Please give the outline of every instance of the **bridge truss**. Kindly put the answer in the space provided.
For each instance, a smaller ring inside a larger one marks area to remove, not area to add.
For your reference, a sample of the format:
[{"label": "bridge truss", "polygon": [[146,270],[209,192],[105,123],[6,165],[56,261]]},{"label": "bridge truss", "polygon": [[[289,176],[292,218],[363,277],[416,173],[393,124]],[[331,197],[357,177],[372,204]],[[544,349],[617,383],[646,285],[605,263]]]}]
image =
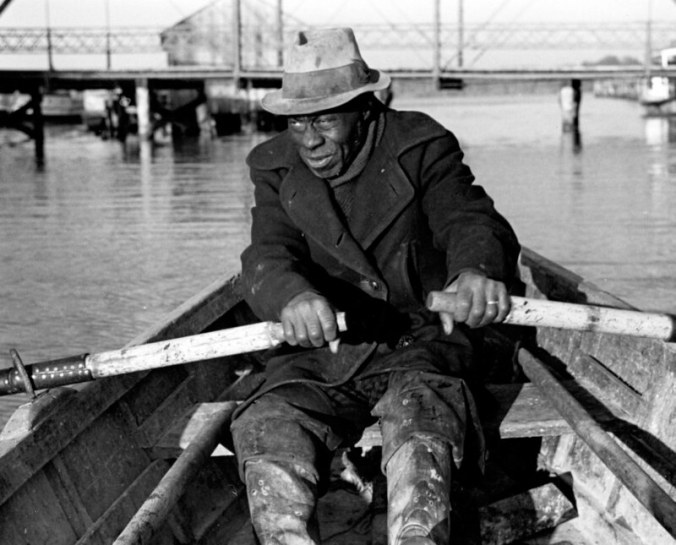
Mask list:
[{"label": "bridge truss", "polygon": [[[464,24],[462,29],[450,24],[439,25],[438,29],[431,24],[352,25],[363,50],[419,52],[421,60],[430,58],[425,53],[433,49],[437,33],[442,57],[440,64],[447,67],[455,65],[460,51],[482,53],[498,50],[528,51],[577,50],[585,49],[605,50],[610,54],[616,51],[634,51],[643,62],[648,38],[653,51],[674,45],[676,37],[676,24],[656,22],[649,26],[645,23],[622,23],[606,24],[576,23]],[[36,54],[45,53],[73,55],[159,53],[166,50],[166,30],[144,27],[132,28],[73,28],[52,29],[36,28],[0,28],[0,54]],[[275,26],[262,24],[254,28],[242,28],[242,51],[260,49],[262,39],[267,50],[278,49]],[[174,39],[179,33],[184,43],[208,47],[214,36],[214,27],[204,32],[194,28],[171,28]],[[257,54],[249,64],[249,69],[269,69],[276,64],[278,56]],[[232,39],[232,26],[215,30],[227,39]],[[287,26],[284,34],[289,35],[292,29]]]}]

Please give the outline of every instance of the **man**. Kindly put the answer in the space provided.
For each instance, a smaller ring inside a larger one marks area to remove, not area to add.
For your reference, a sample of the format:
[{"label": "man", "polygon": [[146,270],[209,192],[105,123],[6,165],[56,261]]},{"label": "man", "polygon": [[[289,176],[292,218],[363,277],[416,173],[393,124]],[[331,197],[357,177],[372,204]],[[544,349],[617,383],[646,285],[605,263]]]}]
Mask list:
[{"label": "man", "polygon": [[[510,226],[495,210],[491,199],[474,182],[455,137],[424,114],[389,110],[373,94],[389,87],[391,78],[366,66],[350,28],[299,32],[287,56],[282,88],[263,97],[263,108],[288,119],[288,129],[252,151],[248,159],[255,190],[251,243],[242,256],[245,299],[261,320],[282,320],[287,345],[267,361],[265,383],[235,416],[231,429],[242,476],[246,483],[253,525],[261,543],[310,544],[320,542],[314,506],[326,483],[328,465],[335,449],[358,439],[364,427],[379,419],[383,438],[382,466],[388,481],[388,538],[390,544],[448,543],[451,471],[464,464],[481,462],[482,440],[472,397],[462,377],[471,362],[471,346],[462,330],[503,320],[509,311],[508,287],[516,267],[518,244]],[[458,292],[459,304],[455,316],[434,315],[423,308],[426,292],[443,288]],[[349,331],[339,335],[335,320],[338,310],[346,313]]]}]

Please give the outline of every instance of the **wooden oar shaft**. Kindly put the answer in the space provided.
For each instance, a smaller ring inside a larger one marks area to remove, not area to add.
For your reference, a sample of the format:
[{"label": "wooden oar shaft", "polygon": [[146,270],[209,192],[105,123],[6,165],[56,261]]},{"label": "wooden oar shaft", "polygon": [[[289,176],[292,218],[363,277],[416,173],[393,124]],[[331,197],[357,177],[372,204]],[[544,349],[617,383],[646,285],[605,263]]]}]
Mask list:
[{"label": "wooden oar shaft", "polygon": [[262,322],[256,324],[248,325],[141,345],[123,349],[91,354],[86,357],[85,363],[94,378],[100,378],[146,370],[183,364],[272,348],[282,342],[284,338],[280,323]]},{"label": "wooden oar shaft", "polygon": [[[504,323],[523,326],[548,327],[653,338],[669,341],[674,341],[676,329],[674,316],[666,314],[660,314],[582,304],[577,304],[511,296],[511,310]],[[438,291],[429,293],[426,306],[432,311],[454,313],[456,306],[456,294]]]},{"label": "wooden oar shaft", "polygon": [[[3,395],[89,381],[95,379],[224,357],[273,348],[285,340],[282,325],[275,322],[262,322],[254,324],[135,346],[118,350],[82,355],[56,360],[38,363],[0,371],[0,395]],[[338,329],[346,332],[346,322],[344,313],[337,313]]]},{"label": "wooden oar shaft", "polygon": [[218,443],[219,437],[237,406],[237,402],[231,402],[229,406],[223,410],[214,413],[197,436],[180,455],[115,541],[113,545],[142,545],[150,543],[165,522],[170,512],[174,507],[189,484],[195,477],[208,459]]}]

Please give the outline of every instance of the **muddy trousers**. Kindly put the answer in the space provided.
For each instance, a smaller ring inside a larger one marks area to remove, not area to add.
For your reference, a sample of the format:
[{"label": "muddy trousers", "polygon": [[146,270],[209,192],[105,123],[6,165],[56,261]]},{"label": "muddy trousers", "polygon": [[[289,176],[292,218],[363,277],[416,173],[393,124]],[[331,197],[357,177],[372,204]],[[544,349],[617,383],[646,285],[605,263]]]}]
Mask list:
[{"label": "muddy trousers", "polygon": [[[422,435],[410,439],[398,449],[387,464],[388,508],[388,544],[393,545],[446,545],[450,538],[450,485],[451,467],[448,444],[434,437]],[[300,465],[280,461],[258,460],[247,463],[245,469],[245,478],[252,523],[261,544],[312,545],[320,543],[315,507],[316,503],[316,482]]]},{"label": "muddy trousers", "polygon": [[388,505],[387,519],[388,523],[388,544],[393,545],[421,545],[448,544],[450,539],[450,511],[451,461],[448,443],[430,435],[421,434],[410,438],[392,455],[386,466]]},{"label": "muddy trousers", "polygon": [[265,460],[247,462],[245,469],[245,478],[252,523],[261,545],[312,545],[320,543],[315,507],[316,501],[316,480],[300,466],[289,462]]},{"label": "muddy trousers", "polygon": [[462,457],[464,440],[470,411],[466,405],[468,401],[463,383],[457,379],[424,372],[392,374],[386,392],[374,406],[371,402],[355,403],[356,398],[349,393],[323,392],[306,384],[275,390],[261,397],[236,418],[231,428],[242,475],[246,483],[252,521],[261,544],[309,545],[320,543],[316,519],[316,501],[323,486],[322,476],[327,474],[327,464],[336,448],[359,437],[365,418],[379,417],[383,438],[382,468],[388,479],[388,520],[390,545],[447,544],[449,539],[451,465]]}]

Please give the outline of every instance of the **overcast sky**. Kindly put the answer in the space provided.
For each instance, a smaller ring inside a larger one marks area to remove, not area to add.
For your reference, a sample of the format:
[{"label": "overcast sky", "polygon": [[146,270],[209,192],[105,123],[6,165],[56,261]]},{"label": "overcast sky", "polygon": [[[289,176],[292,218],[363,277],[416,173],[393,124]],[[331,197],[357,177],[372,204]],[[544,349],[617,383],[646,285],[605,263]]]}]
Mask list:
[{"label": "overcast sky", "polygon": [[[109,8],[112,26],[169,26],[214,0],[14,0],[0,17],[0,27],[25,26],[44,26],[48,6],[51,24],[55,26],[105,26],[107,1]],[[534,21],[543,22],[563,21],[568,22],[627,22],[646,21],[649,16],[656,21],[676,21],[676,0],[464,0],[464,19],[469,23],[499,22],[506,23]],[[306,22],[325,25],[337,22],[401,23],[410,22],[432,22],[434,0],[283,0],[283,7],[287,13]],[[456,20],[459,0],[441,0],[442,21],[450,23]],[[276,0],[254,0],[271,5],[276,5]]]}]

